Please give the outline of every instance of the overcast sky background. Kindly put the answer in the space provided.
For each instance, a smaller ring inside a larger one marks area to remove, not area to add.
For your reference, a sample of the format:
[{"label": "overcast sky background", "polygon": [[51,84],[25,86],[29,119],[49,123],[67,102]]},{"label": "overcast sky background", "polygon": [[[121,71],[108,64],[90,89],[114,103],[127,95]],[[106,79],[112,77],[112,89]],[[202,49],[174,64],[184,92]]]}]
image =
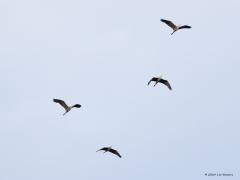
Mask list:
[{"label": "overcast sky background", "polygon": [[[184,0],[149,1],[129,0],[116,1],[104,0],[79,1],[75,0],[43,0],[39,1],[23,0],[0,0],[0,80],[1,84],[0,157],[0,180],[82,180],[125,180],[129,179],[142,180],[165,180],[239,179],[240,163],[240,133],[239,129],[240,123],[239,107],[240,103],[240,86],[239,82],[240,72],[239,52],[240,38],[239,10],[240,4],[239,0],[217,1],[202,0],[200,1]],[[193,29],[180,31],[171,36],[171,29],[159,21],[163,18],[173,20],[177,24],[190,24]],[[159,84],[155,88],[146,85],[150,77],[161,75],[171,83],[173,90],[169,91],[165,86]],[[53,98],[63,99],[70,105],[77,103],[82,105],[82,109],[74,109],[64,117],[64,109],[52,102]],[[95,152],[99,148],[111,145],[121,153],[121,159],[109,153]],[[232,173],[235,177],[205,177],[203,173]]]}]

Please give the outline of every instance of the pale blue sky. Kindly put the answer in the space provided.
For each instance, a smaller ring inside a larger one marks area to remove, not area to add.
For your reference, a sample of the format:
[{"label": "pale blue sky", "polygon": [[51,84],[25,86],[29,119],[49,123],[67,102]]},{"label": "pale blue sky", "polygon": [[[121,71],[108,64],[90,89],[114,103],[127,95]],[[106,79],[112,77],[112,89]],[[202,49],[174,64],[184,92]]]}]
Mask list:
[{"label": "pale blue sky", "polygon": [[[239,51],[240,35],[239,13],[240,2],[236,0],[220,1],[215,0],[209,1],[172,0],[166,1],[152,0],[146,1],[128,0],[116,1],[104,0],[100,1],[52,0],[31,1],[27,0],[0,0],[0,80],[1,84],[0,157],[0,180],[80,180],[125,180],[129,179],[140,180],[166,180],[239,179],[240,161],[239,123],[240,87],[239,81],[240,73]],[[159,21],[163,18],[172,20],[178,24],[190,24],[193,29],[180,31],[171,36],[171,29]],[[53,97],[63,99],[69,104],[78,103],[82,105],[82,109],[75,109],[63,117],[63,109],[52,101]],[[159,85],[154,88],[146,85],[150,78],[162,74],[172,85],[173,91],[169,91],[166,87]],[[119,150],[123,157],[122,160],[111,154],[95,153],[98,148],[110,145]],[[232,173],[235,177],[205,177],[203,173]]]}]

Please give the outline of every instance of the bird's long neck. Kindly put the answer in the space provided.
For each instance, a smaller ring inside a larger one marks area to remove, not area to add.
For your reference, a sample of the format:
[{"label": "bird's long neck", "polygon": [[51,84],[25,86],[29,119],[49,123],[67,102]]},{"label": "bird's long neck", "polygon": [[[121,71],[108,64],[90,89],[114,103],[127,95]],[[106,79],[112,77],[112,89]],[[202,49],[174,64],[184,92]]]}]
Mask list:
[{"label": "bird's long neck", "polygon": [[157,84],[157,82],[158,84],[161,79],[161,75],[160,78],[159,76],[155,82],[155,85],[154,86],[158,85]]},{"label": "bird's long neck", "polygon": [[174,32],[171,33],[172,36],[178,29],[176,29],[172,31]]},{"label": "bird's long neck", "polygon": [[69,112],[72,108],[73,107],[69,107],[65,110],[67,111],[62,115],[64,115]]}]

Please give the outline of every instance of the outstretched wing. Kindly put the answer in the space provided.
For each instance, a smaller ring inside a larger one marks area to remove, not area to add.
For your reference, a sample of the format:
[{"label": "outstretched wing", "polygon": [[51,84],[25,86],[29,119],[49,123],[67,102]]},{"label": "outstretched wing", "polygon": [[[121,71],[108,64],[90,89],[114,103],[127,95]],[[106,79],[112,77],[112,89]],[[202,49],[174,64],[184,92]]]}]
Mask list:
[{"label": "outstretched wing", "polygon": [[186,28],[190,29],[191,27],[192,26],[184,25],[182,26],[180,26],[179,29],[183,29]]},{"label": "outstretched wing", "polygon": [[166,80],[162,79],[158,82],[164,83],[162,84],[166,85],[171,91],[172,89],[170,83]]},{"label": "outstretched wing", "polygon": [[54,99],[52,100],[56,103],[58,103],[66,110],[69,108],[66,103],[62,100],[58,99]]},{"label": "outstretched wing", "polygon": [[82,106],[79,104],[76,104],[73,106],[72,107],[80,108]]},{"label": "outstretched wing", "polygon": [[122,157],[117,150],[111,149],[108,151],[116,155],[121,158]]},{"label": "outstretched wing", "polygon": [[97,152],[102,150],[107,151],[109,149],[106,147],[104,147],[96,151]]},{"label": "outstretched wing", "polygon": [[176,27],[176,25],[171,21],[163,19],[161,19],[161,21],[168,25],[170,27],[174,30]]},{"label": "outstretched wing", "polygon": [[148,83],[148,85],[153,81],[157,81],[157,79],[158,78],[154,77],[153,78],[152,77]]}]

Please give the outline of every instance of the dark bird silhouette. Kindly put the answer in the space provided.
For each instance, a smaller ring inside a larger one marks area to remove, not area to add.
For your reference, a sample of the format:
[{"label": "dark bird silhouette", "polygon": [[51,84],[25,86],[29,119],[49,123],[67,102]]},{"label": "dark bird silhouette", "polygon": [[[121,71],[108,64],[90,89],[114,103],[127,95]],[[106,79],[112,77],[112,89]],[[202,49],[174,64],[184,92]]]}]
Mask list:
[{"label": "dark bird silhouette", "polygon": [[148,86],[153,80],[155,82],[154,86],[156,86],[156,84],[160,82],[161,83],[165,85],[170,89],[168,90],[172,90],[170,83],[166,80],[164,78],[163,80],[161,76],[159,77],[155,77],[151,78],[149,82],[148,81]]},{"label": "dark bird silhouette", "polygon": [[64,115],[70,111],[71,109],[75,107],[75,108],[79,108],[82,106],[80,104],[76,104],[72,106],[68,106],[63,100],[57,99],[53,99],[53,102],[58,103],[65,109],[65,113],[62,115]]},{"label": "dark bird silhouette", "polygon": [[163,19],[160,20],[163,22],[173,29],[173,32],[170,34],[172,35],[177,31],[181,29],[185,29],[183,28],[187,29],[185,28],[189,29],[192,27],[187,25],[180,26],[182,25],[177,26],[171,21]]},{"label": "dark bird silhouette", "polygon": [[112,149],[111,145],[110,147],[104,147],[96,151],[97,152],[103,150],[104,152],[102,153],[110,152],[116,155],[120,158],[122,157],[117,150],[113,149]]}]

